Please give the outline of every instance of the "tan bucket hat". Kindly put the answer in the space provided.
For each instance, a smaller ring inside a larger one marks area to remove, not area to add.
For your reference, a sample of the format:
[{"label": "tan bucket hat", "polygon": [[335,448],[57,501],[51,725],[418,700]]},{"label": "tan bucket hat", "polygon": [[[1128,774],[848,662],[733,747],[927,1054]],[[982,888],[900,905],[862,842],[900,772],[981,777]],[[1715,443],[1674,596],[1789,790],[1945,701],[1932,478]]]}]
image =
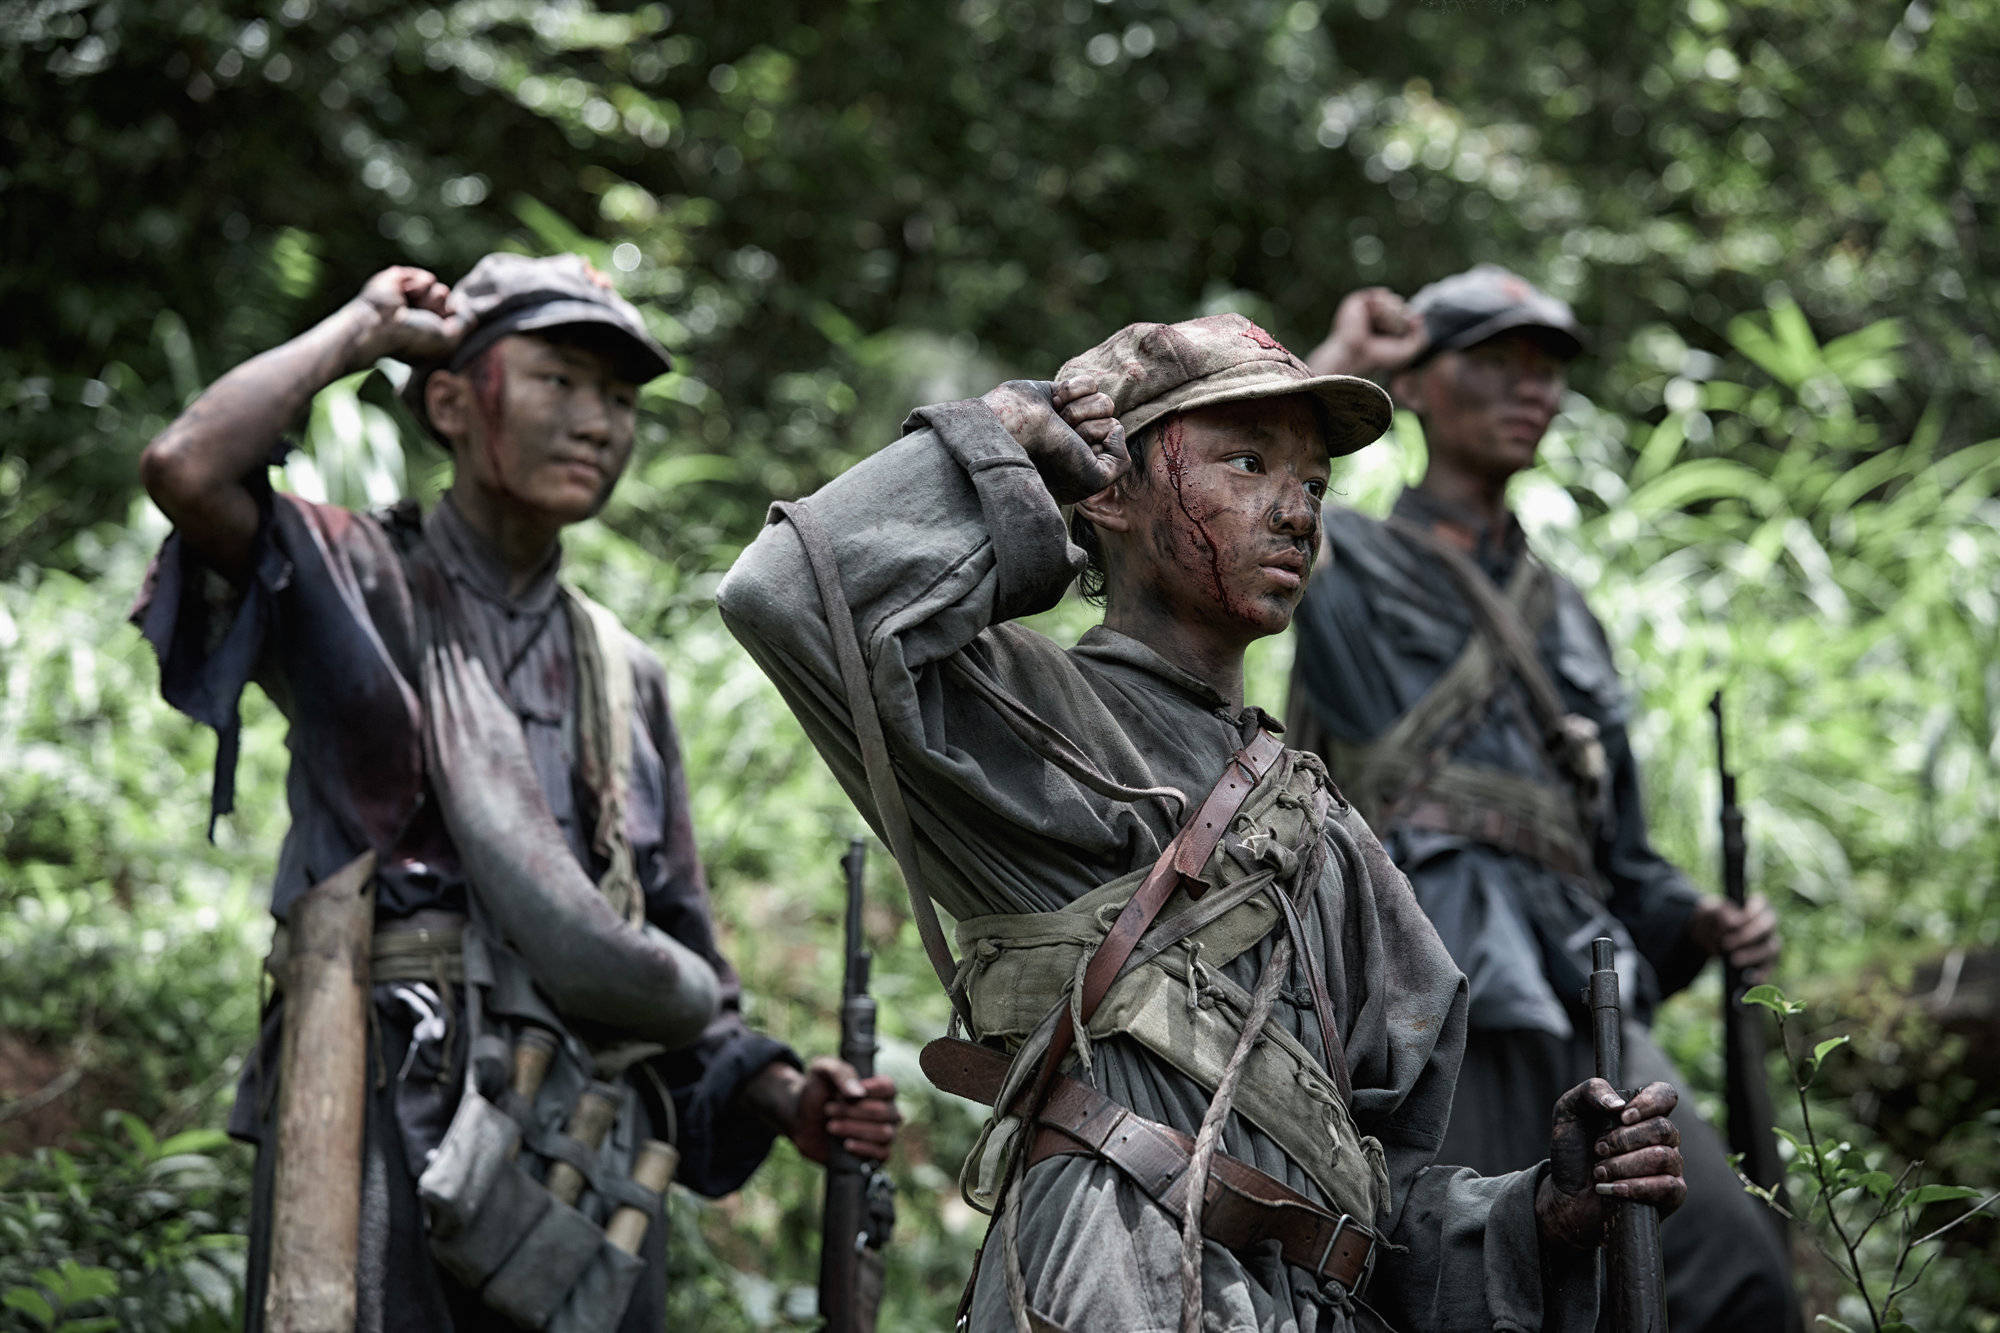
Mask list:
[{"label": "tan bucket hat", "polygon": [[1301,393],[1311,394],[1325,406],[1329,423],[1328,451],[1333,457],[1353,452],[1380,437],[1389,426],[1393,407],[1387,393],[1368,380],[1343,375],[1314,376],[1307,366],[1258,325],[1238,313],[1223,313],[1172,324],[1138,323],[1126,326],[1097,346],[1063,364],[1057,379],[1086,375],[1095,379],[1099,390],[1110,396],[1128,437],[1167,414],[1208,405]]}]

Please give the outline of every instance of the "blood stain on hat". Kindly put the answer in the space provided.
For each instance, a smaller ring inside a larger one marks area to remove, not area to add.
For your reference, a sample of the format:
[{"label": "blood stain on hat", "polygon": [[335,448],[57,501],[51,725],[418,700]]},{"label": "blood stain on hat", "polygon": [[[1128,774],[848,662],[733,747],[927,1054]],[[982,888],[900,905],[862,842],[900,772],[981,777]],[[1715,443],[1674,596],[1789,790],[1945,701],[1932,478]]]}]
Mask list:
[{"label": "blood stain on hat", "polygon": [[1275,350],[1283,350],[1282,345],[1263,329],[1254,323],[1249,323],[1247,327],[1242,331],[1241,336],[1266,349]]}]

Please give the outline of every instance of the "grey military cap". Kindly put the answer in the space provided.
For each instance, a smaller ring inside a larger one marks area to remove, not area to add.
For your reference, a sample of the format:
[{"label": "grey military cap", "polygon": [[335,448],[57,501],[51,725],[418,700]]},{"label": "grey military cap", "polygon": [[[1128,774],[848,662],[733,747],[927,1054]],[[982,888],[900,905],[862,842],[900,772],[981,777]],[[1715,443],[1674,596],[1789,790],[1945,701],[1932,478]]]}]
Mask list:
[{"label": "grey military cap", "polygon": [[1570,305],[1544,292],[1516,274],[1496,264],[1484,264],[1426,285],[1410,299],[1409,309],[1423,319],[1430,341],[1417,359],[1418,364],[1439,352],[1470,347],[1506,332],[1525,328],[1543,333],[1560,356],[1573,357],[1585,350],[1585,334]]}]

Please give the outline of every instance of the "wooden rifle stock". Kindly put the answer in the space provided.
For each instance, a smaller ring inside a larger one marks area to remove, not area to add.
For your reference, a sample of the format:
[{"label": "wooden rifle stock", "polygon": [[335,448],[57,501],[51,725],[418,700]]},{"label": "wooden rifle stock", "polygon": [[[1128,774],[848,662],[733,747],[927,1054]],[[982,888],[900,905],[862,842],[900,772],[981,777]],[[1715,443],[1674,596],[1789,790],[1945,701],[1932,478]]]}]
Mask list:
[{"label": "wooden rifle stock", "polygon": [[299,896],[287,915],[289,949],[280,980],[284,993],[270,1260],[264,1314],[270,1333],[351,1333],[355,1325],[368,1025],[375,855],[369,851]]},{"label": "wooden rifle stock", "polygon": [[[1611,1200],[1607,1246],[1607,1295],[1612,1333],[1665,1333],[1667,1328],[1662,1254],[1659,1237],[1659,1212],[1653,1205],[1631,1200]],[[1601,937],[1592,942],[1593,966],[1587,996],[1592,1019],[1597,1075],[1628,1098],[1632,1092],[1622,1086],[1622,1015],[1613,939]]]}]

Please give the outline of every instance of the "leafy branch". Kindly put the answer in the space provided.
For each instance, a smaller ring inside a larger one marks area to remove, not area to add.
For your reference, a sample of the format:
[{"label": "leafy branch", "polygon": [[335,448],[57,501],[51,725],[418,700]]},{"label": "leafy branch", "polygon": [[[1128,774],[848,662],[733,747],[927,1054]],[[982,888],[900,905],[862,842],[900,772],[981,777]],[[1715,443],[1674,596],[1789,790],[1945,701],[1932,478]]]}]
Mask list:
[{"label": "leafy branch", "polygon": [[[1802,1216],[1809,1225],[1821,1208],[1835,1248],[1818,1229],[1808,1226],[1810,1240],[1861,1298],[1873,1333],[1915,1333],[1914,1327],[1900,1317],[1898,1300],[1917,1286],[1940,1251],[1934,1249],[1910,1269],[1912,1257],[1994,1203],[2000,1194],[1986,1196],[1944,1224],[1922,1235],[1913,1234],[1920,1211],[1934,1203],[1978,1198],[1978,1190],[1956,1185],[1910,1183],[1923,1164],[1913,1160],[1894,1176],[1870,1164],[1850,1141],[1824,1142],[1814,1122],[1808,1094],[1829,1055],[1850,1042],[1848,1035],[1825,1038],[1802,1056],[1795,1048],[1791,1020],[1803,1012],[1805,1005],[1787,999],[1776,986],[1760,985],[1746,992],[1744,1001],[1769,1009],[1777,1019],[1799,1107],[1803,1135],[1777,1131],[1794,1150],[1787,1171],[1808,1184]],[[1887,1222],[1894,1230],[1894,1258],[1885,1276],[1872,1274],[1863,1254],[1864,1243]],[[1789,1219],[1799,1220],[1775,1198],[1774,1192],[1745,1181],[1746,1188]],[[1824,1314],[1820,1320],[1844,1333],[1856,1333],[1852,1326]],[[1858,1204],[1844,1219],[1839,1209],[1844,1197],[1852,1195]]]}]

